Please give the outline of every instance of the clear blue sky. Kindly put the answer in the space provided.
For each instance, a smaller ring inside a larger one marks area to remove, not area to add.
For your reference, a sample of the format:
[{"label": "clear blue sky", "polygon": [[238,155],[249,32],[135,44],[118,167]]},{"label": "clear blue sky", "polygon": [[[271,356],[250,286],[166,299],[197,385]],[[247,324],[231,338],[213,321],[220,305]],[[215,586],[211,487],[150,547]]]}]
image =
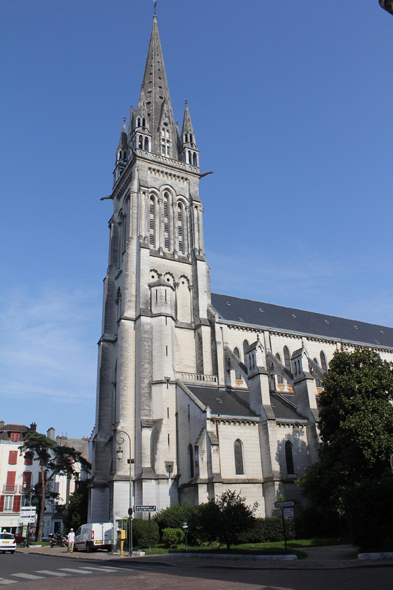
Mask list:
[{"label": "clear blue sky", "polygon": [[[158,0],[158,21],[175,116],[182,123],[184,100],[188,99],[203,170],[215,172],[201,181],[201,196],[205,209],[205,239],[213,291],[393,326],[392,274],[393,82],[391,59],[393,52],[393,17],[380,8],[377,0],[319,2],[312,0],[281,2],[275,0],[217,1]],[[89,435],[94,425],[97,346],[101,328],[102,280],[106,274],[110,201],[99,201],[111,191],[113,162],[123,119],[137,105],[152,24],[153,2],[149,0],[0,0],[1,108],[1,239],[2,245],[0,419],[28,424],[35,419],[41,432],[52,426],[70,436]]]}]

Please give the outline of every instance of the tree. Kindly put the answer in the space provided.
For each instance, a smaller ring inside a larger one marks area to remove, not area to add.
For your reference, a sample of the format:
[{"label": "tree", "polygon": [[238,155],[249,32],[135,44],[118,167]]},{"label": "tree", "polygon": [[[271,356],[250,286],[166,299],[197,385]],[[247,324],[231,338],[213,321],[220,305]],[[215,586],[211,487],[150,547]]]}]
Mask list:
[{"label": "tree", "polygon": [[82,457],[81,452],[69,447],[59,446],[53,441],[44,435],[34,431],[30,431],[26,436],[23,444],[20,448],[20,453],[25,455],[32,456],[34,461],[39,461],[40,467],[41,500],[38,521],[38,529],[37,540],[42,542],[44,513],[45,509],[46,493],[50,486],[56,475],[79,478],[79,472],[75,466],[79,464],[81,469],[88,472],[91,467],[90,463]]},{"label": "tree", "polygon": [[305,495],[323,510],[330,510],[347,517],[351,511],[350,507],[356,503],[358,494],[362,494],[366,484],[377,485],[384,479],[384,489],[393,479],[389,464],[389,458],[393,450],[393,376],[392,365],[383,361],[375,351],[359,349],[352,353],[342,351],[336,352],[330,364],[329,371],[323,382],[324,390],[320,396],[320,418],[319,425],[321,440],[319,459],[307,472],[300,484]]},{"label": "tree", "polygon": [[88,509],[88,486],[90,482],[90,479],[80,482],[78,487],[71,495],[68,504],[65,509],[62,517],[64,526],[68,531],[71,527],[76,531],[81,525],[87,523]]},{"label": "tree", "polygon": [[201,505],[201,520],[202,532],[206,540],[211,542],[216,540],[226,545],[228,550],[232,544],[238,544],[240,535],[250,530],[254,526],[255,520],[254,513],[258,505],[256,502],[253,507],[246,505],[245,499],[235,492],[228,490],[214,500],[210,500],[208,503]]}]

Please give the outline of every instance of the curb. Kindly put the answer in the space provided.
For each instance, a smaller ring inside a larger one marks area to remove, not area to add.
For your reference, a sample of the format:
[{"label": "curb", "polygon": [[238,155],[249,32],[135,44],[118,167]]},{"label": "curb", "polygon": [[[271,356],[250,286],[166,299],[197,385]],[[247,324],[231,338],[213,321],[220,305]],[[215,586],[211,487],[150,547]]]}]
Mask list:
[{"label": "curb", "polygon": [[297,555],[293,554],[269,555],[255,555],[233,554],[201,554],[190,552],[191,553],[168,553],[167,557],[189,558],[210,559],[214,560],[219,559],[235,561],[260,561],[265,560],[274,561],[278,560],[289,561],[298,560]]}]

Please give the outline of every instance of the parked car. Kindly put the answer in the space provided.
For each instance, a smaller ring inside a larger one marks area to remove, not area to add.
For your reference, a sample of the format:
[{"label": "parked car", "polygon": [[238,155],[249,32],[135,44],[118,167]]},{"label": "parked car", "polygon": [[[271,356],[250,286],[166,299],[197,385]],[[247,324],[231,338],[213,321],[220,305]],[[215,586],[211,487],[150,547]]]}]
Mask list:
[{"label": "parked car", "polygon": [[5,532],[1,532],[0,535],[0,552],[7,552],[14,553],[15,551],[16,546],[16,542],[13,534]]},{"label": "parked car", "polygon": [[110,523],[98,523],[84,524],[77,530],[75,538],[75,550],[95,551],[99,548],[107,549],[109,552],[112,548],[112,536],[113,524],[109,522]]}]

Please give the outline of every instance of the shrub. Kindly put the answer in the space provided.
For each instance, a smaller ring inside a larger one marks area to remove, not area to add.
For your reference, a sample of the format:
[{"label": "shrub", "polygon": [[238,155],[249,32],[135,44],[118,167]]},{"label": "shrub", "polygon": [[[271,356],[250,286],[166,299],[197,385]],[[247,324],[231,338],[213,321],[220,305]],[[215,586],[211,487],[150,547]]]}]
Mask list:
[{"label": "shrub", "polygon": [[162,539],[166,547],[172,548],[178,545],[183,542],[184,538],[184,533],[182,529],[178,528],[167,528],[162,530]]},{"label": "shrub", "polygon": [[[239,543],[252,543],[275,542],[284,540],[284,535],[282,519],[277,517],[268,517],[266,518],[256,518],[253,526],[251,530],[242,533],[239,538]],[[287,541],[295,538],[295,528],[293,520],[287,520],[285,524]]]},{"label": "shrub", "polygon": [[[136,547],[145,548],[149,546],[149,521],[142,519],[133,519],[133,545]],[[151,546],[156,546],[159,542],[159,529],[157,524],[152,519],[151,524]]]},{"label": "shrub", "polygon": [[184,522],[188,522],[188,540],[190,544],[199,544],[200,538],[200,506],[187,504],[181,505],[176,504],[162,510],[155,515],[154,520],[159,527],[161,539],[163,534],[163,530],[167,528],[176,529],[181,529]]},{"label": "shrub", "polygon": [[347,536],[347,530],[345,520],[338,513],[330,511],[323,511],[314,506],[300,507],[296,512],[295,523],[296,539],[320,538],[343,537]]}]

